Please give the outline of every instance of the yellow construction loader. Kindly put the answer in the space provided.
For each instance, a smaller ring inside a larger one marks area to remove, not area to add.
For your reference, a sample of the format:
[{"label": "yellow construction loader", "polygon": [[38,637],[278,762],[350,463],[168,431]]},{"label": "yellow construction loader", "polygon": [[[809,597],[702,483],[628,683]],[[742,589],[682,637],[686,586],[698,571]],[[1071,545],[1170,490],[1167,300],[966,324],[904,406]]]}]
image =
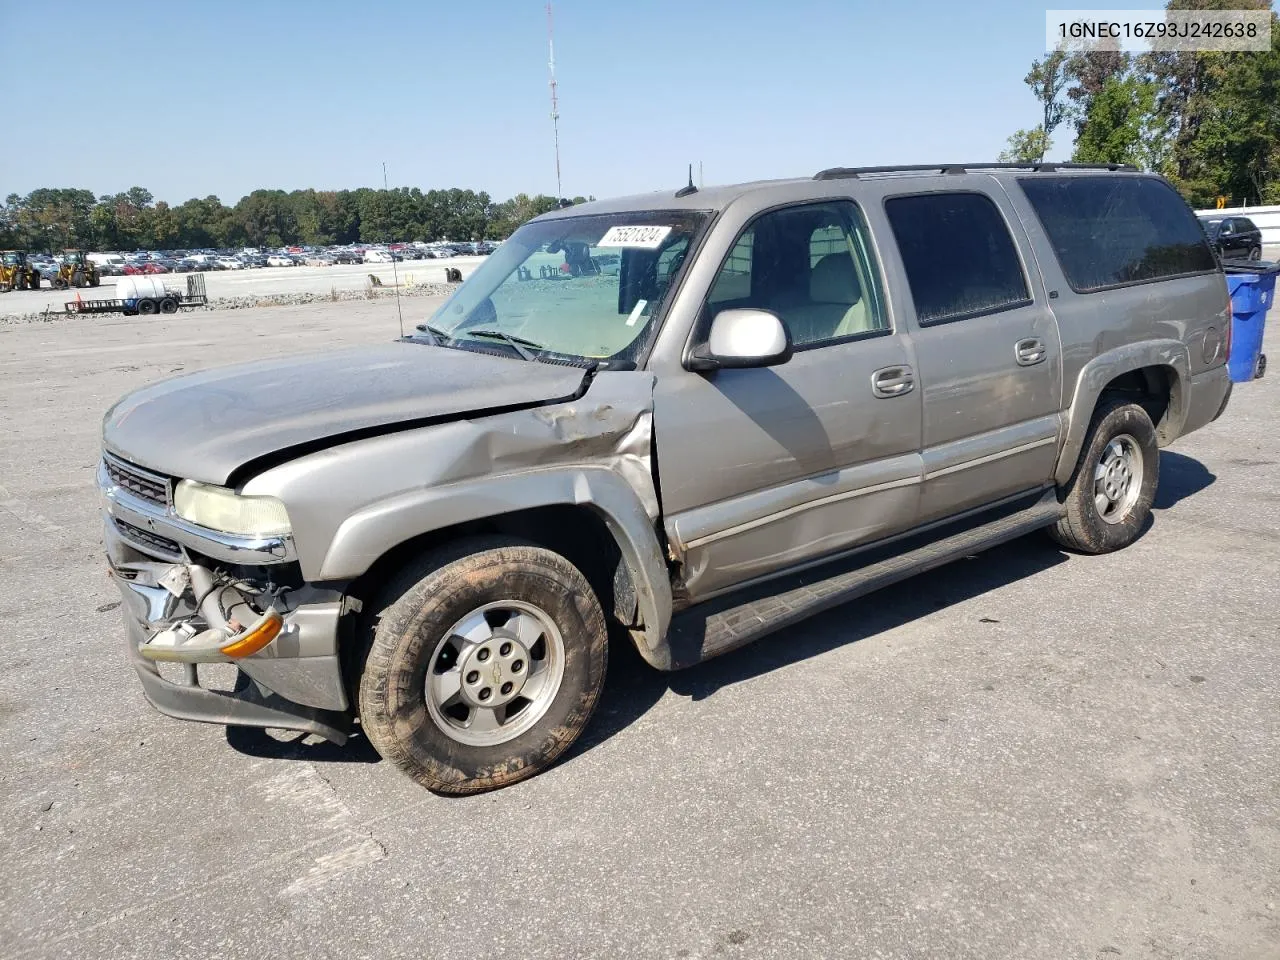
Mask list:
[{"label": "yellow construction loader", "polygon": [[0,291],[39,289],[41,276],[34,266],[28,262],[26,252],[12,250],[0,252]]},{"label": "yellow construction loader", "polygon": [[88,259],[83,250],[65,250],[57,275],[52,280],[52,284],[55,289],[64,290],[70,287],[97,287],[100,283],[100,275],[96,263]]}]

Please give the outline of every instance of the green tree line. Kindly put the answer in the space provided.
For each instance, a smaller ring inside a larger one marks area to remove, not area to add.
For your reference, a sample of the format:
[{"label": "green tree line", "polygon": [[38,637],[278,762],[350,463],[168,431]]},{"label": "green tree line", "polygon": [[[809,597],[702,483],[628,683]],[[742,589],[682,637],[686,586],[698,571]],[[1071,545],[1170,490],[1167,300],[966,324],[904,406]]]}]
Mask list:
[{"label": "green tree line", "polygon": [[0,208],[0,247],[37,251],[77,248],[94,250],[189,249],[250,246],[257,247],[444,240],[461,241],[504,238],[525,221],[563,205],[585,202],[584,196],[562,201],[550,196],[521,194],[502,202],[494,202],[487,193],[464,189],[430,190],[411,188],[327,191],[305,190],[256,190],[229,208],[217,197],[193,198],[175,207],[156,199],[142,186],[124,192],[96,197],[91,190],[72,188],[40,188],[24,196],[10,194]]},{"label": "green tree line", "polygon": [[[1280,19],[1272,12],[1271,50],[1263,52],[1159,52],[1137,55],[1106,49],[1078,50],[1058,49],[1035,61],[1024,79],[1041,106],[1041,123],[1013,134],[999,159],[1024,162],[1042,161],[1058,129],[1067,124],[1074,134],[1073,162],[1126,163],[1167,176],[1194,207],[1211,207],[1218,196],[1226,196],[1230,204],[1280,204]],[[1269,0],[1170,0],[1166,10],[1270,9]]]}]

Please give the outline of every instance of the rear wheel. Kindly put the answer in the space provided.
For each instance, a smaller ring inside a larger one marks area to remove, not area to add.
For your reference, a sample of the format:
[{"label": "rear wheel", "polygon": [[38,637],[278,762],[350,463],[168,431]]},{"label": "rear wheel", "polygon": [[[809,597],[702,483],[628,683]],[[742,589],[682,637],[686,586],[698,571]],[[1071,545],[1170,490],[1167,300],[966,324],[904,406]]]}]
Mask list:
[{"label": "rear wheel", "polygon": [[1260,246],[1253,246],[1249,251],[1247,256],[1249,260],[1253,260],[1256,261],[1261,259],[1262,250]]},{"label": "rear wheel", "polygon": [[157,313],[158,305],[156,301],[152,299],[140,299],[137,304],[138,313],[142,315],[153,315]]},{"label": "rear wheel", "polygon": [[166,297],[159,303],[160,312],[164,314],[174,314],[178,312],[179,305],[174,297]]},{"label": "rear wheel", "polygon": [[1076,472],[1066,490],[1064,505],[1067,514],[1048,532],[1061,545],[1081,552],[1095,554],[1121,549],[1138,538],[1149,516],[1159,478],[1159,452],[1154,427],[1148,414],[1141,406],[1124,399],[1113,399],[1103,403],[1095,413]]},{"label": "rear wheel", "polygon": [[602,610],[584,576],[561,555],[527,544],[488,539],[460,543],[425,559],[390,588],[373,633],[357,698],[363,731],[380,754],[424,786],[444,794],[470,794],[509,785],[545,770],[572,744],[590,720],[603,685],[607,664],[607,634]]},{"label": "rear wheel", "polygon": [[68,287],[68,281],[60,276],[52,280],[52,286],[58,290],[66,290]]}]

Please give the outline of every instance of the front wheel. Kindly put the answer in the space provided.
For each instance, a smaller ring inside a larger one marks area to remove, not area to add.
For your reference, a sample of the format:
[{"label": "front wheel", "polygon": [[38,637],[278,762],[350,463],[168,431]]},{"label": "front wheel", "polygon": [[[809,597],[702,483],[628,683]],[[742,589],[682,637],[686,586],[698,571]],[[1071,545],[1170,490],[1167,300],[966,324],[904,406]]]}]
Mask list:
[{"label": "front wheel", "polygon": [[1159,478],[1159,452],[1154,426],[1144,408],[1123,398],[1104,402],[1095,413],[1076,472],[1066,490],[1064,501],[1065,515],[1049,532],[1056,541],[1068,548],[1091,554],[1110,552],[1127,546],[1138,538],[1149,516]]},{"label": "front wheel", "polygon": [[153,315],[157,313],[158,309],[158,303],[153,299],[140,299],[137,303],[137,310],[140,315]]},{"label": "front wheel", "polygon": [[377,621],[360,684],[358,700],[362,729],[379,753],[425,787],[444,794],[470,794],[509,785],[544,771],[573,743],[589,721],[603,686],[607,664],[607,632],[601,607],[582,573],[559,554],[530,544],[493,540],[467,541],[426,558],[391,587]]}]

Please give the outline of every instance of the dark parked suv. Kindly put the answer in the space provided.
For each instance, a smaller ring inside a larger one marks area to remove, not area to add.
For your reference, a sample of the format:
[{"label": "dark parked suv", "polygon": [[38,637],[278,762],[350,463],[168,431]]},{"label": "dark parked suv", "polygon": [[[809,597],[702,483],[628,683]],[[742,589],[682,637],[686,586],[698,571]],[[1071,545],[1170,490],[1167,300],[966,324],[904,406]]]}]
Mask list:
[{"label": "dark parked suv", "polygon": [[1262,251],[1262,238],[1261,231],[1250,219],[1240,216],[1201,216],[1200,220],[1211,244],[1224,259],[1238,258],[1260,260]]},{"label": "dark parked suv", "polygon": [[[719,655],[870,590],[1039,529],[1082,554],[1119,550],[1141,536],[1157,492],[1161,448],[1215,420],[1228,402],[1229,301],[1223,271],[1189,207],[1163,178],[1115,168],[989,165],[824,170],[813,177],[645,195],[574,206],[532,220],[496,249],[429,319],[401,341],[204,371],[140,389],[106,414],[101,471],[106,551],[123,600],[129,653],[147,697],[164,713],[192,720],[302,730],[342,743],[355,716],[380,754],[433,790],[463,794],[514,783],[550,766],[586,727],[604,686],[611,639],[633,644],[653,668],[670,671]],[[233,693],[204,687],[199,663],[234,662],[242,675]],[[173,681],[157,669],[165,660],[185,665]],[[1114,603],[1135,587],[1117,582]]]}]

